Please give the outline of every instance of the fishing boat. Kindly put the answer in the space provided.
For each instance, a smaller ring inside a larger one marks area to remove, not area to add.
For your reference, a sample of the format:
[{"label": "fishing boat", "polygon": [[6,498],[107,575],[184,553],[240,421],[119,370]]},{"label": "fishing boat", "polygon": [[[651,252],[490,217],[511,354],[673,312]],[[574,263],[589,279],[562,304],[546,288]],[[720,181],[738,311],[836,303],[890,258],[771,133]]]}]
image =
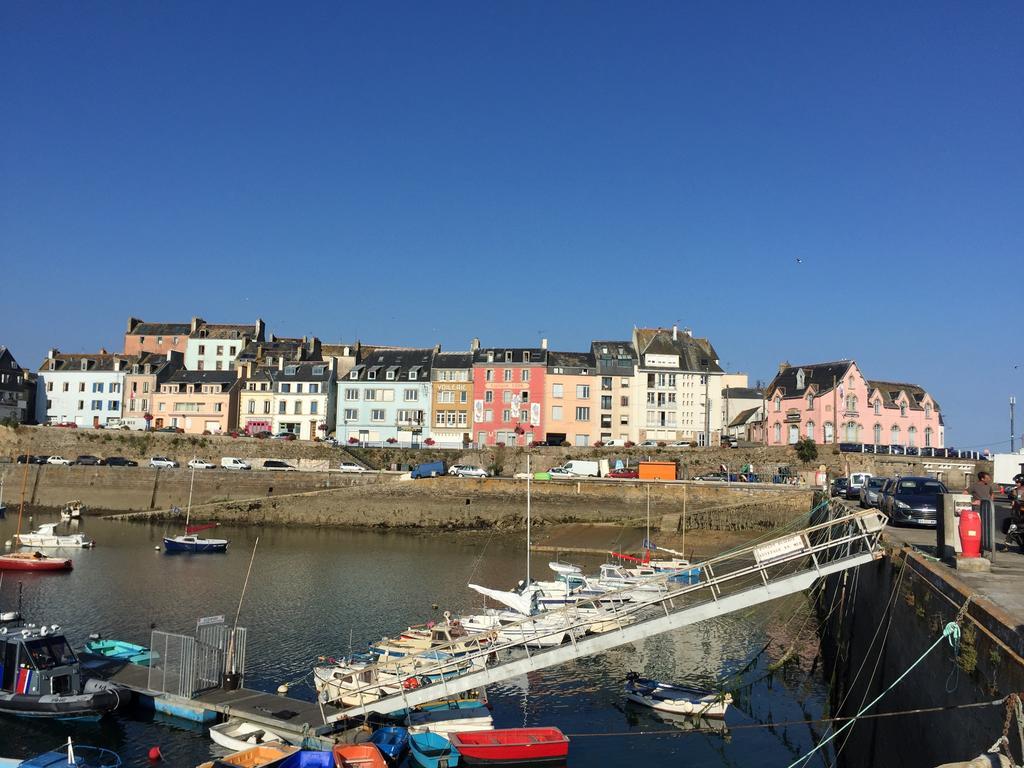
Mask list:
[{"label": "fishing boat", "polygon": [[85,652],[113,659],[123,660],[136,665],[149,666],[152,661],[159,658],[159,654],[144,646],[124,641],[112,639],[103,639],[96,636],[95,636],[84,646]]},{"label": "fishing boat", "polygon": [[334,747],[332,751],[337,768],[387,768],[387,763],[381,751],[372,743],[340,745]]},{"label": "fishing boat", "polygon": [[60,510],[60,517],[62,521],[67,522],[80,519],[85,508],[84,504],[78,500],[73,500],[66,503]]},{"label": "fishing boat", "polygon": [[87,539],[85,534],[57,534],[55,530],[58,523],[48,523],[39,526],[34,532],[17,535],[19,544],[26,547],[45,548],[89,548],[95,546],[95,541]]},{"label": "fishing boat", "polygon": [[76,768],[120,768],[123,764],[119,756],[114,752],[101,748],[85,746],[75,746],[69,738],[67,743],[56,749],[23,760],[0,758],[0,768],[56,768],[72,766]]},{"label": "fishing boat", "polygon": [[393,763],[398,763],[408,748],[409,742],[409,733],[406,728],[398,726],[387,726],[376,729],[371,736],[370,742],[375,745],[386,758]]},{"label": "fishing boat", "polygon": [[414,762],[424,768],[453,768],[459,764],[460,755],[448,739],[436,733],[427,732],[410,734],[410,751]]},{"label": "fishing boat", "polygon": [[197,768],[223,768],[227,766],[237,766],[241,768],[267,768],[278,765],[287,758],[299,751],[300,747],[276,743],[269,743],[248,748],[208,762],[203,763]]},{"label": "fishing boat", "polygon": [[35,717],[74,718],[97,718],[117,708],[124,699],[115,686],[100,680],[83,681],[80,662],[58,627],[29,625],[22,628],[0,627],[0,658],[3,662],[0,680],[0,713]]},{"label": "fishing boat", "polygon": [[724,718],[727,710],[732,701],[731,694],[707,689],[661,682],[656,680],[640,677],[637,673],[632,672],[628,675],[625,689],[627,699],[659,711],[676,714],[697,716],[710,719]]},{"label": "fishing boat", "polygon": [[473,708],[445,709],[418,711],[411,712],[408,716],[406,721],[410,735],[428,732],[439,734],[447,738],[449,734],[466,731],[489,730],[493,729],[493,719],[488,708],[482,706]]},{"label": "fishing boat", "polygon": [[249,722],[242,719],[232,718],[209,729],[210,738],[215,744],[235,752],[240,752],[252,747],[268,743],[288,744],[288,741],[275,732],[261,725]]},{"label": "fishing boat", "polygon": [[557,727],[532,727],[452,734],[450,740],[465,764],[532,763],[551,761],[564,761],[568,754],[569,740]]},{"label": "fishing boat", "polygon": [[[70,559],[47,556],[40,551],[30,553],[26,552],[16,552],[0,555],[0,570],[34,571],[45,572],[67,571],[72,569],[72,563]],[[28,470],[29,465],[25,463],[23,473],[17,530],[14,537],[20,541],[21,528],[23,519]]]},{"label": "fishing boat", "polygon": [[179,536],[163,538],[164,550],[167,554],[182,553],[222,553],[226,551],[229,540],[199,537],[195,535],[204,530],[215,528],[216,523],[193,526],[189,525],[196,467],[192,466],[186,514],[185,533]]}]

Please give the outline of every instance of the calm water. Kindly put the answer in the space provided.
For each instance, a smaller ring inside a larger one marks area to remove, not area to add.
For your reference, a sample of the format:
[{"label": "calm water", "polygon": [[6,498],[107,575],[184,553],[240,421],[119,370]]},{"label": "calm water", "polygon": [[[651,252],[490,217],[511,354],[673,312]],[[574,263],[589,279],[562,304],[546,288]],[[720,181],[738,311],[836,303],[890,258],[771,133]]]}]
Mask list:
[{"label": "calm water", "polygon": [[[73,552],[74,571],[63,576],[6,573],[0,606],[14,606],[18,580],[24,582],[24,613],[29,621],[60,624],[76,648],[92,633],[149,644],[150,627],[191,633],[199,616],[234,614],[253,545],[259,535],[258,553],[240,623],[250,629],[245,684],[265,691],[306,676],[319,655],[340,655],[409,624],[439,617],[442,610],[479,609],[484,599],[466,588],[467,581],[509,589],[524,574],[523,536],[476,534],[417,535],[343,530],[220,528],[232,542],[227,555],[168,556],[154,550],[165,528],[87,519],[80,528],[99,542],[94,550]],[[734,616],[514,680],[489,690],[497,727],[553,724],[572,736],[570,767],[625,765],[639,757],[653,765],[720,766],[784,766],[809,749],[818,737],[805,726],[744,727],[820,716],[827,693],[821,670],[813,665],[815,623],[802,595]],[[67,737],[119,751],[127,765],[145,765],[149,746],[160,745],[167,766],[193,766],[213,754],[203,729],[175,719],[139,715],[88,723],[60,723],[0,717],[0,756],[23,757],[62,742]],[[625,674],[632,669],[657,677],[701,682],[745,669],[723,733],[691,733],[691,722],[664,720],[646,710],[625,703],[621,690]],[[803,657],[773,675],[767,669],[795,639],[804,649]],[[11,538],[17,520],[0,521],[0,541]],[[534,555],[533,572],[547,576],[547,556]],[[305,681],[292,687],[292,696],[314,697]],[[597,561],[581,559],[580,565],[596,567]],[[53,519],[41,514],[35,524]]]}]

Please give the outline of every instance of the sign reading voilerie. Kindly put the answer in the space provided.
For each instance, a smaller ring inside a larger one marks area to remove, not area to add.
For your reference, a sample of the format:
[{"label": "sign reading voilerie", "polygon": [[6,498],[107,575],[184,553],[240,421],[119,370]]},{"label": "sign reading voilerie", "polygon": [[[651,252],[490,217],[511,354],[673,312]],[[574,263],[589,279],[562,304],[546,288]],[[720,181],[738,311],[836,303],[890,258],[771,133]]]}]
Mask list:
[{"label": "sign reading voilerie", "polygon": [[804,548],[804,543],[801,535],[793,536],[773,541],[754,548],[754,552],[755,560],[759,563],[763,563],[802,551]]}]

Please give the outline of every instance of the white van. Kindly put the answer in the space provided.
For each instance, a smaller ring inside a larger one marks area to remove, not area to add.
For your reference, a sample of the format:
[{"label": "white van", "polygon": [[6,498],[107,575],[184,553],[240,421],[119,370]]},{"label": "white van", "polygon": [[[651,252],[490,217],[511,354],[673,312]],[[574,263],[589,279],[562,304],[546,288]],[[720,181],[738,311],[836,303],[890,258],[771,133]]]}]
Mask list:
[{"label": "white van", "polygon": [[867,472],[850,472],[846,493],[846,499],[859,499],[861,489],[873,475]]},{"label": "white van", "polygon": [[558,469],[562,470],[569,475],[580,477],[597,477],[606,475],[609,469],[609,462],[605,459],[596,461],[592,460],[572,460],[568,461]]},{"label": "white van", "polygon": [[250,464],[240,458],[234,457],[223,457],[221,460],[221,467],[226,469],[239,470],[251,470],[252,468]]}]

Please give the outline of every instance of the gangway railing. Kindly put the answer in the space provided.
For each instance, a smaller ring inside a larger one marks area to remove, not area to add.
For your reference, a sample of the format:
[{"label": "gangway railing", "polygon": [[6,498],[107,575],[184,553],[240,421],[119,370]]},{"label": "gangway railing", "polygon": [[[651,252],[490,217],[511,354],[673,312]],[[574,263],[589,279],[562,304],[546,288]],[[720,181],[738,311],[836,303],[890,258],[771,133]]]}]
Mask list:
[{"label": "gangway railing", "polygon": [[[372,682],[345,692],[344,699],[357,705],[348,705],[324,695],[319,696],[325,725],[371,713],[390,713],[465,692],[720,616],[810,588],[817,579],[870,562],[882,556],[881,535],[888,518],[876,509],[857,511],[829,502],[816,513],[819,521],[797,531],[735,550],[677,571],[636,580],[621,589],[605,592],[559,609],[549,610],[500,627],[497,636],[484,634],[480,643],[467,645],[465,638],[402,657],[410,666],[410,684],[403,684],[385,662],[360,668],[359,679]],[[553,647],[536,647],[539,639],[564,632],[569,641]],[[599,621],[605,632],[583,635]],[[450,651],[459,658],[437,658]],[[514,635],[517,639],[501,639],[503,635]],[[324,710],[328,704],[341,709]],[[453,672],[454,661],[461,665]]]}]

